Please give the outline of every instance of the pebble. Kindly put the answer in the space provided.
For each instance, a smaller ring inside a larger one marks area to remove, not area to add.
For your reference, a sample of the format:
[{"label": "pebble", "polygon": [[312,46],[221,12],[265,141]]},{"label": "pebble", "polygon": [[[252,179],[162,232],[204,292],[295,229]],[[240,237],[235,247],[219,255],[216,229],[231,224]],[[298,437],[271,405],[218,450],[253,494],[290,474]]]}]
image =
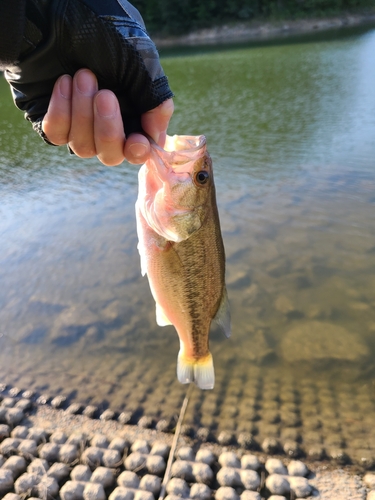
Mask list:
[{"label": "pebble", "polygon": [[195,455],[192,448],[190,447],[186,446],[181,448],[180,448],[177,453],[178,458],[182,460],[189,461],[194,461],[195,459]]},{"label": "pebble", "polygon": [[4,455],[9,455],[15,453],[20,443],[20,439],[10,438],[5,438],[3,442],[0,445],[0,453]]},{"label": "pebble", "polygon": [[82,453],[81,460],[84,464],[88,465],[91,467],[95,467],[100,465],[103,455],[103,450],[99,448],[95,447],[89,447]]},{"label": "pebble", "polygon": [[258,459],[255,455],[251,455],[247,454],[249,455],[243,455],[241,458],[241,465],[242,469],[250,469],[255,471],[259,469],[261,465]]},{"label": "pebble", "polygon": [[83,497],[84,490],[85,486],[85,483],[83,483],[75,481],[67,481],[63,486],[60,491],[60,494],[61,500],[69,500],[82,499]]},{"label": "pebble", "polygon": [[[22,439],[26,439],[28,436],[29,429],[27,427],[23,426],[17,426],[12,430],[11,435],[14,438]],[[9,428],[8,426],[4,426],[4,427],[8,427],[9,430]]]},{"label": "pebble", "polygon": [[183,479],[177,478],[172,478],[168,483],[166,487],[166,491],[170,494],[175,495],[182,497],[188,497],[190,492],[188,484]]},{"label": "pebble", "polygon": [[154,419],[151,417],[143,415],[139,420],[137,425],[140,427],[145,429],[153,427],[154,423]]},{"label": "pebble", "polygon": [[104,488],[107,488],[111,486],[115,481],[115,476],[113,471],[105,467],[97,467],[93,472],[91,476],[90,482],[102,484]]},{"label": "pebble", "polygon": [[108,448],[110,443],[106,436],[102,434],[96,434],[92,437],[91,441],[91,445],[95,447],[102,448]]},{"label": "pebble", "polygon": [[220,455],[218,461],[224,467],[229,467],[240,468],[241,466],[240,460],[238,459],[237,455],[233,452],[225,452],[221,454]]},{"label": "pebble", "polygon": [[375,473],[366,473],[363,479],[365,484],[369,489],[374,490],[375,490]]},{"label": "pebble", "polygon": [[96,413],[97,413],[98,409],[97,407],[92,405],[87,405],[89,406],[86,406],[82,413],[87,417],[90,418],[94,418]]},{"label": "pebble", "polygon": [[277,453],[280,449],[280,445],[278,441],[274,438],[266,438],[262,443],[261,447],[263,451],[267,454],[273,454]]},{"label": "pebble", "polygon": [[250,491],[246,490],[240,495],[241,500],[261,500],[261,497],[259,493],[255,491]]},{"label": "pebble", "polygon": [[204,500],[210,500],[212,494],[211,490],[207,485],[203,484],[198,484],[196,483],[191,486],[190,493],[190,497],[191,499]]},{"label": "pebble", "polygon": [[265,483],[268,490],[273,494],[280,495],[289,494],[290,488],[289,482],[283,477],[281,475],[272,473],[268,476]]},{"label": "pebble", "polygon": [[94,483],[86,483],[83,493],[83,499],[86,500],[106,500],[106,496],[102,484]]},{"label": "pebble", "polygon": [[45,430],[37,427],[34,427],[30,428],[27,436],[28,438],[34,440],[38,445],[47,441],[47,434]]},{"label": "pebble", "polygon": [[4,496],[3,500],[22,500],[20,496],[14,493],[9,493]]},{"label": "pebble", "polygon": [[158,455],[148,455],[146,459],[146,467],[149,473],[153,474],[158,476],[163,474],[165,470],[166,466],[166,465],[165,461],[163,457]]},{"label": "pebble", "polygon": [[120,454],[124,453],[125,447],[126,449],[129,445],[129,443],[123,438],[119,437],[115,437],[110,443],[108,448],[111,449],[117,450]]},{"label": "pebble", "polygon": [[50,468],[47,472],[47,475],[51,477],[55,478],[58,483],[63,481],[68,477],[70,473],[70,469],[67,465],[62,463],[56,462]]},{"label": "pebble", "polygon": [[216,500],[240,500],[240,498],[234,489],[230,487],[225,486],[221,486],[216,492],[215,497]]},{"label": "pebble", "polygon": [[122,412],[118,417],[118,422],[123,425],[125,425],[129,423],[131,421],[132,417],[132,412],[128,412],[126,411],[127,412]]},{"label": "pebble", "polygon": [[126,488],[121,487],[117,487],[110,495],[108,500],[133,500],[134,498],[134,493],[133,491]]},{"label": "pebble", "polygon": [[72,444],[64,444],[60,447],[59,452],[59,458],[61,462],[68,464],[70,464],[77,460],[78,456],[79,456],[79,452],[76,446]]},{"label": "pebble", "polygon": [[35,474],[39,476],[42,476],[46,474],[49,468],[48,463],[46,460],[40,459],[36,459],[31,462],[27,468],[27,472],[33,474]]},{"label": "pebble", "polygon": [[35,490],[35,496],[38,496],[40,498],[55,498],[59,491],[59,486],[56,480],[52,477],[46,476],[40,477],[38,483],[34,486],[33,493]]},{"label": "pebble", "polygon": [[287,475],[288,473],[287,469],[286,468],[280,459],[274,458],[268,458],[265,464],[265,467],[268,473],[271,474],[276,474]]},{"label": "pebble", "polygon": [[67,397],[59,395],[61,396],[57,396],[52,399],[51,404],[52,407],[58,409],[62,407],[66,400],[66,398]]},{"label": "pebble", "polygon": [[8,408],[6,411],[5,416],[5,420],[8,425],[15,426],[22,421],[24,417],[24,413],[22,409],[18,408]]},{"label": "pebble", "polygon": [[195,479],[198,483],[210,484],[214,478],[213,473],[211,469],[207,464],[197,463],[193,463],[192,468],[193,475]]},{"label": "pebble", "polygon": [[60,447],[58,444],[51,442],[52,443],[47,443],[42,446],[39,451],[39,457],[48,461],[49,462],[54,462],[58,460],[59,455]]},{"label": "pebble", "polygon": [[4,493],[5,492],[13,487],[13,476],[12,471],[4,469],[0,469],[0,493]]},{"label": "pebble", "polygon": [[196,455],[196,461],[202,463],[204,463],[210,466],[216,461],[216,458],[213,452],[210,450],[202,448],[203,449],[199,449]]},{"label": "pebble", "polygon": [[221,431],[217,439],[219,444],[220,444],[223,446],[228,446],[234,443],[234,436],[232,432],[228,431]]},{"label": "pebble", "polygon": [[[30,439],[22,439],[18,447],[18,451],[25,455],[37,456],[38,452],[37,445],[35,441]],[[31,458],[33,457],[28,457]]]},{"label": "pebble", "polygon": [[217,479],[218,483],[222,486],[231,486],[235,487],[237,486],[241,486],[241,480],[239,472],[235,468],[229,467],[222,467],[219,471],[217,475]]},{"label": "pebble", "polygon": [[81,481],[85,482],[86,481],[90,481],[90,479],[92,474],[90,468],[86,465],[82,465],[80,464],[73,468],[71,472],[71,478],[75,481]]},{"label": "pebble", "polygon": [[25,473],[18,478],[14,485],[14,488],[17,494],[24,494],[30,492],[35,485],[38,484],[39,480],[40,480],[40,476],[34,473]]},{"label": "pebble", "polygon": [[173,463],[171,470],[171,476],[174,477],[182,479],[188,481],[194,481],[192,465],[189,461],[178,460]]},{"label": "pebble", "polygon": [[0,424],[0,439],[8,438],[10,435],[10,427],[8,425],[4,424]]},{"label": "pebble", "polygon": [[293,476],[295,477],[289,477],[289,482],[290,488],[294,493],[297,498],[305,498],[309,496],[312,491],[312,488],[307,479],[303,477]]},{"label": "pebble", "polygon": [[119,466],[120,465],[122,461],[122,457],[119,451],[115,449],[109,449],[104,451],[103,455],[102,460],[103,465],[110,468],[114,468]]},{"label": "pebble", "polygon": [[150,451],[150,449],[148,444],[146,440],[142,440],[138,439],[140,440],[135,440],[132,446],[131,447],[131,451],[133,452],[137,452],[145,454],[148,454]]},{"label": "pebble", "polygon": [[158,477],[150,474],[146,474],[141,480],[139,486],[140,489],[144,490],[149,491],[155,495],[156,496],[159,492],[161,488],[161,479]]},{"label": "pebble", "polygon": [[256,471],[250,470],[241,470],[240,473],[241,480],[242,484],[246,489],[255,491],[256,490],[257,490],[260,485],[260,477]]},{"label": "pebble", "polygon": [[20,456],[10,456],[6,461],[1,468],[6,469],[11,471],[14,479],[15,479],[26,470],[27,466],[26,462],[24,458]]},{"label": "pebble", "polygon": [[308,470],[307,466],[302,462],[298,460],[294,460],[289,463],[287,467],[289,476],[297,476],[306,477],[309,471]]},{"label": "pebble", "polygon": [[72,403],[66,410],[65,409],[66,413],[76,415],[74,414],[79,414],[82,410],[82,405],[78,403]]},{"label": "pebble", "polygon": [[139,486],[139,479],[137,475],[133,472],[129,471],[123,471],[118,477],[117,481],[120,486],[126,488],[132,488],[137,489]]},{"label": "pebble", "polygon": [[285,496],[279,495],[272,495],[267,499],[270,500],[287,500]]},{"label": "pebble", "polygon": [[126,469],[132,471],[139,469],[145,466],[146,462],[146,456],[138,452],[133,452],[126,458],[124,464]]},{"label": "pebble", "polygon": [[370,491],[367,495],[366,500],[375,500],[375,491]]}]

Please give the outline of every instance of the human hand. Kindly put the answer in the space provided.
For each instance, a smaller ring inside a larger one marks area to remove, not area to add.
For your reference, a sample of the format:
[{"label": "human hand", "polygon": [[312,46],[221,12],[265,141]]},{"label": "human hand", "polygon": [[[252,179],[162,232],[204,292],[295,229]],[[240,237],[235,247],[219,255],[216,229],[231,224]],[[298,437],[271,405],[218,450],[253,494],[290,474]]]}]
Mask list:
[{"label": "human hand", "polygon": [[[42,124],[43,131],[50,142],[56,145],[62,145],[67,144],[77,156],[84,158],[96,156],[104,164],[108,166],[119,165],[125,158],[128,162],[136,164],[143,163],[147,160],[150,150],[150,144],[146,136],[140,133],[133,133],[125,138],[124,127],[119,104],[116,96],[112,91],[103,89],[98,91],[98,85],[96,77],[90,70],[82,69],[75,73],[73,79],[68,75],[61,76],[56,82],[51,97],[47,113],[44,118]],[[172,99],[168,99],[155,108],[142,114],[141,119],[142,129],[160,145],[164,145],[168,125],[174,109]]]}]

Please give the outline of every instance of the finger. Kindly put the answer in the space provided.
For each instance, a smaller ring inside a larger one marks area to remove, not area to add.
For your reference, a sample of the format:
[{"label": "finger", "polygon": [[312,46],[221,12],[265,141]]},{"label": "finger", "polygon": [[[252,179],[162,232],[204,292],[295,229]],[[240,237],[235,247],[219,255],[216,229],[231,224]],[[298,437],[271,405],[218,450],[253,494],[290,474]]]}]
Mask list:
[{"label": "finger", "polygon": [[166,136],[166,132],[171,118],[174,110],[174,104],[172,99],[168,99],[161,104],[157,107],[143,114],[141,118],[141,122],[143,130],[154,139],[155,142],[161,146],[164,146]]},{"label": "finger", "polygon": [[96,153],[100,161],[107,166],[112,166],[120,164],[124,159],[124,149],[125,137],[119,104],[115,94],[108,90],[102,90],[97,93],[94,99],[94,133]]},{"label": "finger", "polygon": [[62,75],[56,82],[52,93],[48,109],[42,123],[42,128],[49,141],[57,145],[67,144],[68,140],[71,122],[71,109],[72,87],[72,78],[68,75]]},{"label": "finger", "polygon": [[77,156],[85,158],[91,157],[96,155],[94,135],[94,121],[93,98],[98,89],[98,85],[95,75],[90,71],[86,69],[81,69],[73,76],[72,103],[72,115],[71,126],[69,136],[69,146],[74,151]]},{"label": "finger", "polygon": [[126,141],[124,149],[124,154],[126,159],[129,163],[136,164],[144,163],[147,159],[149,155],[150,151],[150,144],[148,140],[144,135],[137,133],[132,133]]}]

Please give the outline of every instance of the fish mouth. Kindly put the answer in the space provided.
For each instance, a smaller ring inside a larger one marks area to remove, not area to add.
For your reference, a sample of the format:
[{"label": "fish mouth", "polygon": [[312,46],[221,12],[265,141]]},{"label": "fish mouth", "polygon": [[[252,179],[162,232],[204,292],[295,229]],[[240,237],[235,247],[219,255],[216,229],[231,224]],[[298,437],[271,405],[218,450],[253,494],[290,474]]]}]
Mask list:
[{"label": "fish mouth", "polygon": [[173,173],[178,175],[179,180],[183,181],[189,176],[193,170],[195,162],[206,154],[206,138],[204,135],[196,136],[167,136],[164,148],[160,147],[150,138],[151,148],[151,153],[157,157],[156,165],[161,180],[164,181],[166,176]]}]

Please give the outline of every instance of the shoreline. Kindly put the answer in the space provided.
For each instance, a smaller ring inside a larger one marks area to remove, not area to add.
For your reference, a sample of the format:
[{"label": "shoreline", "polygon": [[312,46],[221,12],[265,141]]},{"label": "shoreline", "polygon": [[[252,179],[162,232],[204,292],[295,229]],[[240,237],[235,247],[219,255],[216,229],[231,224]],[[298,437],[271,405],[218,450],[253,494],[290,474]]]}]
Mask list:
[{"label": "shoreline", "polygon": [[159,49],[166,49],[176,47],[207,45],[241,42],[256,40],[261,41],[271,40],[283,36],[287,37],[290,36],[328,31],[342,28],[368,26],[375,25],[375,9],[366,12],[358,13],[347,13],[330,17],[318,18],[306,18],[294,20],[282,19],[284,20],[265,21],[257,20],[233,24],[229,24],[195,31],[181,36],[173,36],[167,37],[153,36],[153,40]]}]

